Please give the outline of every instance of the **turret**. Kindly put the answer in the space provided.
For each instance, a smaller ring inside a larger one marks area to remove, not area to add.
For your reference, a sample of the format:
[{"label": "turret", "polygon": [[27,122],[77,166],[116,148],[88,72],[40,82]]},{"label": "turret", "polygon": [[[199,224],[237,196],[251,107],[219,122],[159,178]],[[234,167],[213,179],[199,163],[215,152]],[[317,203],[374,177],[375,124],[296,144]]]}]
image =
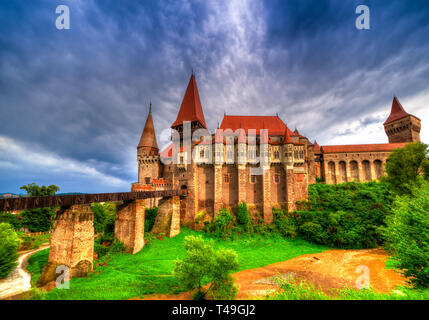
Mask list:
[{"label": "turret", "polygon": [[420,119],[406,112],[396,96],[393,99],[392,105],[391,112],[384,124],[385,131],[388,137],[390,143],[407,142],[411,142],[420,141],[420,135],[421,123]]},{"label": "turret", "polygon": [[152,117],[151,104],[150,105],[149,112],[146,121],[139,143],[137,147],[137,159],[139,167],[138,178],[138,182],[144,184],[152,184],[152,179],[159,179],[160,170],[160,166],[159,149],[157,144],[154,126]]}]

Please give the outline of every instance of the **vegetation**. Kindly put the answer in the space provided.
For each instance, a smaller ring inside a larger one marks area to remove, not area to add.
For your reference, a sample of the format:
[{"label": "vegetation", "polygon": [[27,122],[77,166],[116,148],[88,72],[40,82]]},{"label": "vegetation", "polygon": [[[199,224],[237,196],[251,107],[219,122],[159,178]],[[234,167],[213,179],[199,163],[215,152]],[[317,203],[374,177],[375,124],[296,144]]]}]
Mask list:
[{"label": "vegetation", "polygon": [[314,184],[309,186],[309,201],[303,204],[306,210],[289,214],[291,223],[294,221],[299,235],[312,242],[340,248],[372,248],[382,244],[384,240],[381,227],[385,226],[385,217],[391,214],[391,207],[393,199],[385,183],[372,182],[362,183],[351,182],[336,185]]},{"label": "vegetation", "polygon": [[51,235],[52,234],[48,234],[33,236],[28,235],[22,232],[18,232],[18,234],[21,240],[21,245],[20,243],[19,251],[23,250],[27,250],[38,249],[41,245],[50,241]]},{"label": "vegetation", "polygon": [[383,180],[388,184],[390,190],[394,193],[400,195],[411,194],[413,187],[421,185],[422,179],[418,179],[422,176],[424,180],[429,180],[429,154],[428,145],[418,142],[407,144],[405,147],[396,149],[390,154],[386,163],[385,168],[387,175]]},{"label": "vegetation", "polygon": [[158,211],[158,207],[155,207],[151,208],[147,208],[145,211],[145,232],[150,232],[152,229],[154,225],[155,221]]},{"label": "vegetation", "polygon": [[275,294],[267,296],[266,299],[273,300],[429,300],[429,290],[422,291],[420,290],[413,290],[405,287],[397,289],[390,293],[380,293],[370,288],[368,289],[357,290],[352,288],[336,289],[332,289],[327,293],[316,287],[312,284],[304,281],[297,281],[292,278],[286,279],[282,277],[276,278],[280,288]]},{"label": "vegetation", "polygon": [[215,235],[216,237],[225,239],[232,236],[234,219],[228,208],[222,208],[216,215],[214,219],[210,222],[205,222],[205,226],[203,230],[208,233]]},{"label": "vegetation", "polygon": [[237,214],[237,223],[241,228],[242,230],[247,231],[249,230],[250,224],[250,219],[249,214],[246,203],[245,202],[241,202],[238,207]]},{"label": "vegetation", "polygon": [[[51,229],[56,212],[55,208],[46,208],[32,209],[24,210],[21,215],[22,217],[22,226],[28,229],[32,232],[45,232]],[[19,188],[25,190],[29,196],[46,196],[55,195],[55,193],[59,191],[59,187],[54,185],[39,187],[36,183],[32,183]]]},{"label": "vegetation", "polygon": [[421,288],[429,287],[429,182],[421,182],[420,188],[415,186],[411,189],[411,195],[405,195],[396,199],[393,208],[393,215],[388,217],[385,232],[387,240],[387,249],[392,256],[392,260],[396,262],[395,267],[401,270],[411,284]]},{"label": "vegetation", "polygon": [[[201,300],[210,292],[213,297],[224,300],[231,300],[235,299],[237,288],[233,285],[233,281],[230,273],[239,267],[237,254],[234,250],[222,248],[215,250],[213,240],[204,240],[203,238],[195,236],[189,236],[184,239],[184,247],[186,251],[185,259],[176,261],[173,273],[177,277],[182,288],[186,290],[198,289],[194,294],[194,299]],[[211,283],[206,290],[203,288],[203,284],[207,282]]]},{"label": "vegetation", "polygon": [[21,215],[17,214],[13,214],[9,212],[0,212],[0,222],[8,223],[9,224],[16,230],[20,230],[22,227],[22,219]]},{"label": "vegetation", "polygon": [[[146,243],[144,249],[135,255],[125,254],[117,254],[112,256],[108,262],[96,265],[94,270],[87,278],[71,278],[70,290],[62,290],[54,289],[46,294],[46,299],[124,299],[157,293],[164,294],[181,292],[178,279],[173,275],[174,261],[185,259],[186,251],[183,244],[186,236],[193,235],[200,235],[205,239],[213,239],[215,243],[215,249],[225,248],[234,250],[238,254],[239,270],[251,269],[265,266],[269,264],[290,259],[301,255],[321,252],[329,248],[323,246],[312,244],[300,239],[292,240],[287,240],[277,234],[266,236],[243,234],[234,235],[234,239],[219,239],[207,234],[187,229],[182,229],[180,234],[173,238],[165,238],[161,240],[153,237],[151,241]],[[33,276],[33,283],[37,280],[45,263],[47,262],[49,251],[48,249],[35,253],[29,260],[29,264],[27,268]],[[146,235],[145,240],[149,239]]]},{"label": "vegetation", "polygon": [[4,223],[0,223],[0,279],[7,277],[9,274],[17,265],[18,253],[17,255],[18,248],[20,244],[20,240],[18,236],[12,227],[8,224]]}]

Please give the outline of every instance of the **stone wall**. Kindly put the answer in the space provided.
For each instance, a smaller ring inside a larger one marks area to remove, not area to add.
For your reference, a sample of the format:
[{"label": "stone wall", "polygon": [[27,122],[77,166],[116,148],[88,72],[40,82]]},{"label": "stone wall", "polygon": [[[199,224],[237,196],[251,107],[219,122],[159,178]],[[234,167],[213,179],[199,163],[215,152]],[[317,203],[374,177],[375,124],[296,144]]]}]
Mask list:
[{"label": "stone wall", "polygon": [[117,213],[115,221],[115,238],[123,242],[127,252],[134,254],[140,251],[144,245],[144,233],[145,211],[145,200],[134,200],[136,201],[127,202],[117,207]]}]

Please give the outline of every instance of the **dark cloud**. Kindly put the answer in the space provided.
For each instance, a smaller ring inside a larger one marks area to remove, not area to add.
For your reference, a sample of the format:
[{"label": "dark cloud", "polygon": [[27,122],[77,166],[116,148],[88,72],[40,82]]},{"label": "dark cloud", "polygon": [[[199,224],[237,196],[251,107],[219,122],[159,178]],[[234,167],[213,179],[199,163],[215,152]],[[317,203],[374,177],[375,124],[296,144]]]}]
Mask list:
[{"label": "dark cloud", "polygon": [[[122,189],[136,178],[135,149],[146,117],[149,100],[153,103],[155,125],[158,135],[174,121],[187,84],[191,69],[195,70],[208,126],[213,130],[224,114],[279,114],[289,126],[293,127],[327,145],[341,136],[343,143],[360,129],[349,129],[351,121],[357,121],[359,128],[374,127],[386,117],[393,93],[405,100],[428,93],[429,67],[428,59],[429,5],[428,1],[321,1],[299,0],[258,2],[218,1],[60,1],[71,8],[71,30],[58,31],[55,27],[55,8],[58,3],[51,1],[5,1],[0,3],[0,115],[3,120],[0,130],[0,153],[0,192],[15,191],[23,182],[42,181],[63,185],[63,191],[97,191]],[[371,11],[371,31],[360,31],[355,28],[355,9],[358,4],[367,4]],[[52,154],[52,159],[39,158],[33,163],[25,161],[24,148]],[[378,142],[380,135],[360,135],[367,142]],[[22,146],[12,152],[10,144]],[[61,170],[61,162],[69,164]]]}]

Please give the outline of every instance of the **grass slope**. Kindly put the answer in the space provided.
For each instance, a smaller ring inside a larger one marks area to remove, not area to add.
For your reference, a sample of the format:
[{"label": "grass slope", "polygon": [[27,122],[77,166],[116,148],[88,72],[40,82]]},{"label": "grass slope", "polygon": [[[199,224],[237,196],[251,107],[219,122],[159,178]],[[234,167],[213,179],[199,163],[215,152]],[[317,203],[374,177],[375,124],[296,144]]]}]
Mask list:
[{"label": "grass slope", "polygon": [[[69,290],[62,290],[54,289],[46,295],[46,299],[125,299],[155,293],[168,293],[179,292],[177,280],[172,275],[175,260],[180,259],[184,256],[183,240],[188,235],[202,234],[206,239],[211,237],[199,232],[183,229],[179,235],[171,239],[160,240],[156,239],[147,244],[144,249],[135,255],[125,254],[117,255],[104,266],[99,266],[86,278],[76,278],[71,280]],[[240,270],[261,267],[273,263],[290,259],[303,254],[317,253],[329,249],[324,246],[312,244],[300,239],[292,241],[275,236],[269,238],[255,235],[241,235],[231,240],[215,240],[217,247],[231,248],[237,252],[240,264]],[[41,269],[48,258],[48,250],[42,250],[29,259],[28,269],[36,281],[40,277]]]}]

